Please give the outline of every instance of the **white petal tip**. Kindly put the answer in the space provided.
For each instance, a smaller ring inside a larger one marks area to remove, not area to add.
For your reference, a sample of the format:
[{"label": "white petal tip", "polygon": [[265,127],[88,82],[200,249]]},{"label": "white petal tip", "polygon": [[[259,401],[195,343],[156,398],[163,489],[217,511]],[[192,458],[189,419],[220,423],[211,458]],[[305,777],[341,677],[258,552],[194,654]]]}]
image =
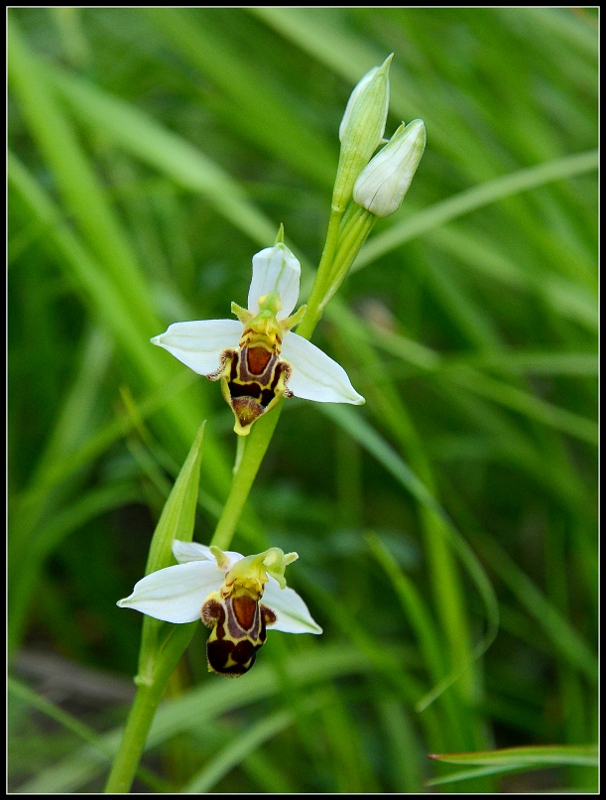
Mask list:
[{"label": "white petal tip", "polygon": [[[286,630],[286,632],[295,633],[307,633],[317,635],[323,634],[323,629],[312,620],[312,622],[306,621],[305,624],[305,628],[299,625],[296,630]],[[274,625],[268,624],[267,627],[269,631],[275,626],[280,624],[277,620]],[[284,627],[279,627],[276,629],[284,631]]]},{"label": "white petal tip", "polygon": [[364,405],[366,401],[364,397],[357,393],[351,386],[351,391],[346,393],[344,391],[342,394],[342,399],[335,401],[338,402],[345,403],[358,406]]},{"label": "white petal tip", "polygon": [[150,339],[150,342],[155,345],[160,346],[161,346],[161,334]]}]

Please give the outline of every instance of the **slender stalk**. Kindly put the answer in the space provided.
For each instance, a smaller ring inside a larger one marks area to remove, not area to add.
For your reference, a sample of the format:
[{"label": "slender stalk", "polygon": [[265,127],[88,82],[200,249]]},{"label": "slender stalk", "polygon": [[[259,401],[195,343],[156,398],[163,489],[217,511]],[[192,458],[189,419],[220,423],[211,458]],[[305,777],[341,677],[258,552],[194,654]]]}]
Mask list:
[{"label": "slender stalk", "polygon": [[135,776],[140,759],[142,755],[147,735],[159,701],[158,686],[139,686],[127,720],[120,748],[112,766],[111,772],[105,788],[105,793],[128,793]]},{"label": "slender stalk", "polygon": [[233,471],[234,475],[238,473],[241,463],[247,441],[246,437],[237,436],[237,441],[236,456]]},{"label": "slender stalk", "polygon": [[356,208],[348,219],[347,224],[341,226],[339,237],[338,248],[334,254],[333,262],[327,279],[325,283],[325,290],[318,307],[318,320],[322,315],[324,310],[340,286],[365,242],[376,220],[376,216],[361,208]]},{"label": "slender stalk", "polygon": [[174,626],[164,647],[158,657],[151,684],[139,684],[133,705],[131,707],[118,753],[114,761],[105,789],[105,793],[128,793],[137,770],[145,745],[146,739],[154,717],[156,709],[165,691],[169,678],[194,634],[199,623],[193,623]]},{"label": "slender stalk", "polygon": [[224,550],[229,548],[244,506],[272,437],[283,407],[283,399],[274,410],[257,420],[246,440],[242,454],[238,447],[238,457],[230,492],[210,544]]},{"label": "slender stalk", "polygon": [[332,207],[327,233],[321,259],[307,305],[307,311],[304,318],[297,328],[297,334],[307,339],[310,338],[322,314],[322,301],[327,288],[335,253],[339,242],[340,224],[344,212]]}]

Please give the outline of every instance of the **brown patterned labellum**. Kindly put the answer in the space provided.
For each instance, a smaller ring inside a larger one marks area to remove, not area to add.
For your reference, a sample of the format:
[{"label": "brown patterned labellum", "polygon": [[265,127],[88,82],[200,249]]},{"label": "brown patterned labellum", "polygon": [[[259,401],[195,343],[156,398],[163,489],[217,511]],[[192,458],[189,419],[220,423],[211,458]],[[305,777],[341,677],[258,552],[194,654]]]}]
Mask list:
[{"label": "brown patterned labellum", "polygon": [[206,647],[209,670],[230,677],[237,677],[246,673],[254,664],[257,651],[265,643],[267,634],[266,627],[276,621],[276,616],[272,610],[257,600],[245,593],[225,598],[218,593],[213,593],[205,602],[202,608],[202,622],[212,629]]},{"label": "brown patterned labellum", "polygon": [[247,434],[252,424],[263,414],[272,408],[283,395],[288,397],[293,395],[287,388],[287,382],[292,373],[291,366],[274,352],[262,346],[251,347],[244,345],[237,350],[227,350],[223,352],[220,370],[207,376],[211,380],[221,379],[223,394],[234,412],[237,422],[236,429],[239,434]]}]

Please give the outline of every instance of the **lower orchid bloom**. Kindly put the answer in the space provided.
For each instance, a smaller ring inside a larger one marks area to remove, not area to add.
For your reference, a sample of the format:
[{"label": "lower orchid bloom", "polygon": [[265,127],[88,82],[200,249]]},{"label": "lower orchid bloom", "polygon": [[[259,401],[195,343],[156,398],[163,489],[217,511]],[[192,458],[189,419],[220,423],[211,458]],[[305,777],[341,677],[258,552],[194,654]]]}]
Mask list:
[{"label": "lower orchid bloom", "polygon": [[212,630],[206,645],[209,670],[235,678],[245,673],[254,665],[257,651],[266,642],[267,628],[290,633],[322,633],[320,626],[313,620],[305,603],[295,591],[287,587],[284,575],[286,566],[299,558],[296,553],[286,554],[276,546],[260,554],[245,557],[235,552],[223,552],[219,548],[174,540],[172,550],[179,564],[150,574],[138,582],[130,596],[118,602],[118,606],[132,608],[160,620],[175,623],[189,623],[201,618],[203,623]]},{"label": "lower orchid bloom", "polygon": [[225,319],[174,323],[162,334],[153,338],[152,343],[161,346],[197,373],[211,380],[221,380],[222,393],[235,414],[235,433],[247,436],[252,425],[260,416],[273,408],[281,398],[294,396],[320,402],[363,404],[365,399],[356,392],[343,368],[312,343],[291,331],[304,317],[305,305],[291,316],[299,297],[300,262],[282,241],[278,241],[273,247],[264,249],[253,257],[253,273],[248,298],[248,310],[232,302],[231,309],[238,320]]}]

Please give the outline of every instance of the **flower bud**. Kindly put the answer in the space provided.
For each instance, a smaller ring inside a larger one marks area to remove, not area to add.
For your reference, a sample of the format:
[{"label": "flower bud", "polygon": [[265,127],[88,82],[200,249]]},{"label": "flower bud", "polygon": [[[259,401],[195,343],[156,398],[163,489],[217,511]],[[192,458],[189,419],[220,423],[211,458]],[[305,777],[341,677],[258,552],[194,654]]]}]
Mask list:
[{"label": "flower bud", "polygon": [[342,211],[350,198],[355,180],[366,165],[381,142],[384,133],[389,103],[389,70],[393,54],[379,67],[375,67],[365,74],[354,89],[349,99],[339,130],[339,136],[341,143],[341,150],[333,197],[333,206]]},{"label": "flower bud", "polygon": [[416,118],[406,126],[403,122],[386,146],[369,162],[356,180],[353,193],[354,201],[378,217],[387,217],[397,210],[409,188],[424,151],[426,142],[425,126],[422,120]]}]

